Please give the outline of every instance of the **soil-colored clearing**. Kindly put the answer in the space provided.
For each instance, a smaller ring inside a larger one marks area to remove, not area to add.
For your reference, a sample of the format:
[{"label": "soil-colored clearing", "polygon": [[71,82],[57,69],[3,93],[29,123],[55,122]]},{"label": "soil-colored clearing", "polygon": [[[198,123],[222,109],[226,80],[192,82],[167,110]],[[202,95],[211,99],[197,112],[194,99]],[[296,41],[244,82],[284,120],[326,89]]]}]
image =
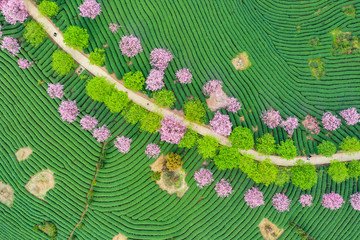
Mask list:
[{"label": "soil-colored clearing", "polygon": [[279,238],[282,234],[284,231],[283,229],[279,229],[276,225],[271,222],[266,218],[264,218],[258,226],[260,229],[261,234],[262,234],[264,239],[267,240],[275,240]]},{"label": "soil-colored clearing", "polygon": [[231,61],[234,66],[236,70],[244,70],[248,69],[251,65],[251,61],[250,63],[249,58],[246,52],[241,52],[243,53],[239,53],[238,56]]},{"label": "soil-colored clearing", "polygon": [[4,204],[5,205],[10,208],[12,206],[14,199],[14,192],[11,186],[7,184],[5,184],[0,181],[0,202]]},{"label": "soil-colored clearing", "polygon": [[115,236],[114,236],[112,240],[126,240],[127,238],[125,235],[119,234]]},{"label": "soil-colored clearing", "polygon": [[26,184],[25,189],[33,195],[43,200],[46,195],[46,194],[50,189],[54,188],[55,184],[53,173],[51,170],[47,169],[40,172],[33,176],[30,181]]},{"label": "soil-colored clearing", "polygon": [[24,148],[20,148],[15,154],[16,157],[19,162],[26,160],[33,152],[31,148],[29,147],[22,147]]}]

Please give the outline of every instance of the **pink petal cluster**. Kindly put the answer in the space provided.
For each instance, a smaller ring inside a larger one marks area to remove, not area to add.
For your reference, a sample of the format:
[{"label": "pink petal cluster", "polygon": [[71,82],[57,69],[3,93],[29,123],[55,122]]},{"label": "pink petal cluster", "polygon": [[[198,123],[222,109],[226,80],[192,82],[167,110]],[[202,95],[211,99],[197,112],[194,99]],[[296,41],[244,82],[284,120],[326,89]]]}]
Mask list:
[{"label": "pink petal cluster", "polygon": [[221,179],[218,183],[217,181],[215,188],[214,188],[217,193],[217,196],[220,197],[227,197],[233,192],[232,188],[230,184],[227,180],[223,179]]},{"label": "pink petal cluster", "polygon": [[57,84],[48,84],[47,94],[48,92],[48,94],[52,99],[57,98],[61,99],[64,95],[63,88],[64,86],[59,83],[55,83]]},{"label": "pink petal cluster", "polygon": [[143,51],[140,41],[137,37],[135,37],[132,35],[128,36],[123,36],[120,42],[119,47],[122,53],[122,55],[126,55],[128,57],[134,57],[139,53]]},{"label": "pink petal cluster", "polygon": [[4,37],[2,41],[1,49],[4,50],[4,49],[8,51],[12,56],[16,56],[20,51],[21,48],[16,38],[8,37]]},{"label": "pink petal cluster", "polygon": [[297,118],[295,117],[290,117],[288,118],[284,121],[281,122],[280,127],[284,128],[285,131],[290,135],[292,135],[293,134],[295,129],[299,127],[299,123]]},{"label": "pink petal cluster", "polygon": [[340,208],[341,207],[343,203],[345,203],[341,195],[337,194],[337,193],[332,192],[328,194],[323,194],[322,204],[324,208],[328,208],[332,210],[336,210]]},{"label": "pink petal cluster", "polygon": [[341,123],[341,119],[338,118],[330,112],[325,112],[322,117],[322,121],[324,129],[331,131],[334,131],[340,127]]},{"label": "pink petal cluster", "polygon": [[359,192],[354,194],[353,193],[350,197],[350,201],[349,199],[351,205],[355,210],[360,211],[360,194]]},{"label": "pink petal cluster", "polygon": [[275,209],[279,211],[280,212],[289,211],[289,206],[291,202],[287,196],[284,194],[278,193],[273,196],[272,203]]},{"label": "pink petal cluster", "polygon": [[148,144],[146,148],[145,153],[149,158],[149,159],[152,158],[158,158],[159,154],[161,153],[161,149],[160,148],[157,144],[151,143],[149,144]]},{"label": "pink petal cluster", "polygon": [[14,25],[19,21],[20,23],[24,23],[26,19],[27,19],[29,15],[26,9],[26,7],[25,3],[21,0],[3,0],[1,1],[0,2],[0,9],[5,17],[5,21],[13,25]]},{"label": "pink petal cluster", "polygon": [[200,170],[195,172],[194,175],[194,180],[198,182],[197,185],[198,187],[202,188],[209,185],[214,181],[212,171],[208,169],[202,168]]},{"label": "pink petal cluster", "polygon": [[149,74],[146,80],[146,89],[150,90],[151,91],[155,91],[160,89],[164,87],[165,85],[164,81],[163,80],[164,76],[164,72],[160,70],[152,69],[151,69]]},{"label": "pink petal cluster", "polygon": [[360,122],[360,115],[357,111],[356,108],[352,107],[345,110],[343,110],[340,112],[340,116],[345,120],[348,125],[354,125]]},{"label": "pink petal cluster", "polygon": [[78,8],[80,11],[80,16],[85,17],[87,17],[93,19],[97,16],[100,15],[101,11],[100,3],[96,2],[96,0],[85,0],[83,4],[81,4]]},{"label": "pink petal cluster", "polygon": [[113,33],[117,33],[118,32],[118,28],[122,27],[121,26],[115,23],[110,23],[109,26],[110,31]]},{"label": "pink petal cluster", "polygon": [[251,187],[253,188],[249,189],[248,190],[244,196],[244,198],[247,204],[250,208],[255,208],[265,204],[264,201],[263,194],[262,192],[257,189],[259,188]]},{"label": "pink petal cluster", "polygon": [[302,121],[302,123],[305,128],[305,129],[309,130],[311,134],[316,134],[317,136],[320,132],[319,121],[318,123],[316,117],[310,116],[312,115],[308,115],[304,118],[306,119]]},{"label": "pink petal cluster", "polygon": [[27,69],[31,67],[32,67],[32,63],[34,62],[30,62],[26,59],[21,58],[19,59],[18,60],[18,65],[20,69]]},{"label": "pink petal cluster", "polygon": [[88,115],[87,115],[83,117],[80,121],[81,128],[85,130],[90,131],[94,129],[96,126],[97,128],[98,123],[97,119],[94,117],[92,117]]},{"label": "pink petal cluster", "polygon": [[310,207],[312,206],[312,202],[313,198],[311,195],[307,194],[302,194],[299,199],[298,201],[302,204],[302,208],[303,207],[307,206]]},{"label": "pink petal cluster", "polygon": [[242,105],[238,100],[237,98],[233,97],[231,98],[229,98],[226,104],[227,106],[227,111],[234,113],[236,113],[240,110]]},{"label": "pink petal cluster", "polygon": [[110,132],[110,131],[107,127],[106,125],[101,126],[103,127],[98,128],[93,131],[93,137],[98,139],[96,140],[99,142],[103,142],[107,140],[107,139],[111,137]]},{"label": "pink petal cluster", "polygon": [[126,154],[127,153],[130,151],[130,145],[132,141],[132,139],[128,138],[126,138],[123,136],[119,137],[118,136],[115,142],[114,140],[114,145],[117,149],[118,147],[119,152]]},{"label": "pink petal cluster", "polygon": [[172,144],[180,144],[180,141],[184,136],[187,130],[186,126],[180,121],[176,120],[173,116],[165,116],[165,117],[161,122],[161,130],[160,128],[159,132],[161,135],[161,141],[165,141]]},{"label": "pink petal cluster", "polygon": [[203,89],[203,94],[206,96],[210,96],[211,94],[216,92],[218,89],[222,89],[222,83],[223,85],[222,81],[216,80],[211,80],[209,81],[204,85],[202,91]]},{"label": "pink petal cluster", "polygon": [[175,75],[176,75],[176,76],[180,83],[185,84],[190,84],[192,80],[193,77],[191,73],[190,74],[190,69],[186,69],[185,68],[178,70]]},{"label": "pink petal cluster", "polygon": [[279,112],[280,111],[271,110],[267,110],[266,112],[265,110],[261,116],[261,118],[266,125],[271,129],[273,129],[277,127],[280,124],[281,120],[281,116]]},{"label": "pink petal cluster", "polygon": [[230,117],[227,115],[221,114],[218,110],[215,114],[214,118],[210,121],[211,130],[216,134],[224,136],[229,136],[232,130],[232,124],[230,121]]},{"label": "pink petal cluster", "polygon": [[169,51],[162,49],[156,48],[150,52],[150,58],[151,62],[149,63],[157,69],[163,71],[168,67],[168,63],[173,59],[173,56],[170,51]]},{"label": "pink petal cluster", "polygon": [[79,110],[77,106],[76,105],[76,101],[72,101],[68,100],[69,101],[62,101],[59,107],[58,111],[61,115],[62,120],[71,123],[75,121],[79,113]]}]

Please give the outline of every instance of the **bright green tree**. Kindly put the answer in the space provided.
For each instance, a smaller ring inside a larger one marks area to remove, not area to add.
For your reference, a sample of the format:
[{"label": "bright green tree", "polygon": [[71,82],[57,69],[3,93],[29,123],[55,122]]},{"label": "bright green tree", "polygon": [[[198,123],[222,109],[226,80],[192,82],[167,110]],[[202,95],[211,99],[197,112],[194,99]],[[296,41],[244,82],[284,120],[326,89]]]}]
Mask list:
[{"label": "bright green tree", "polygon": [[257,163],[255,161],[255,156],[254,156],[250,154],[243,154],[241,160],[239,164],[239,167],[241,171],[248,174],[250,172],[255,172],[252,170],[257,169]]},{"label": "bright green tree", "polygon": [[161,107],[165,107],[168,106],[173,109],[174,103],[176,100],[174,93],[172,91],[164,89],[163,89],[159,91],[157,91],[153,94],[153,98],[154,98],[156,103]]},{"label": "bright green tree", "polygon": [[64,43],[68,46],[81,51],[82,50],[88,46],[89,36],[88,32],[87,34],[87,29],[84,29],[78,26],[69,26],[63,35],[64,39]]},{"label": "bright green tree", "polygon": [[280,167],[279,170],[278,177],[277,175],[277,180],[275,182],[276,185],[280,186],[284,186],[285,184],[290,182],[290,179],[291,169],[289,168]]},{"label": "bright green tree", "polygon": [[74,58],[73,60],[72,56],[61,50],[57,50],[53,53],[52,58],[52,68],[60,75],[64,75],[68,74],[75,65]]},{"label": "bright green tree", "polygon": [[108,109],[113,113],[118,113],[125,109],[128,105],[130,102],[129,98],[127,93],[115,89],[115,90],[111,92],[111,94],[106,96],[104,102]]},{"label": "bright green tree", "polygon": [[128,121],[130,123],[135,124],[140,121],[143,117],[147,115],[148,111],[144,108],[134,103],[132,103],[129,108],[126,112],[124,116],[127,122]]},{"label": "bright green tree", "polygon": [[339,183],[343,182],[349,178],[349,173],[347,167],[347,163],[345,162],[341,162],[337,160],[332,160],[328,169],[328,174],[331,176],[332,180],[338,183]]},{"label": "bright green tree", "polygon": [[147,113],[140,121],[141,125],[140,128],[143,132],[144,131],[151,133],[155,133],[160,129],[161,125],[160,121],[163,119],[163,118],[155,113],[151,112],[147,112]]},{"label": "bright green tree", "polygon": [[229,141],[230,140],[233,147],[238,148],[242,150],[247,150],[251,149],[254,145],[254,140],[253,135],[250,129],[241,126],[237,126],[239,127],[234,128],[229,137]]},{"label": "bright green tree", "polygon": [[114,84],[110,84],[106,79],[105,77],[99,77],[99,76],[93,78],[87,82],[86,88],[86,92],[89,97],[96,101],[103,102],[106,100],[107,96],[109,96],[115,91]]},{"label": "bright green tree", "polygon": [[206,135],[202,138],[199,138],[197,142],[198,144],[198,152],[203,155],[203,159],[204,157],[205,159],[214,157],[219,146],[219,144],[216,138],[215,137]]},{"label": "bright green tree", "polygon": [[231,169],[236,168],[239,166],[242,156],[238,149],[236,148],[226,146],[222,146],[218,155],[215,156],[214,159],[215,164],[219,170]]},{"label": "bright green tree", "polygon": [[309,163],[305,163],[305,162],[301,160],[297,160],[296,165],[292,167],[291,172],[291,179],[294,186],[299,187],[303,190],[306,190],[311,188],[316,184],[318,177],[315,166]]},{"label": "bright green tree", "polygon": [[199,137],[197,133],[194,131],[190,129],[188,129],[184,136],[181,140],[179,147],[185,148],[189,148],[189,149],[193,147],[197,144],[197,141]]},{"label": "bright green tree", "polygon": [[333,143],[329,141],[324,140],[322,143],[317,146],[318,151],[320,155],[322,155],[326,157],[330,157],[334,154],[336,153],[337,149],[334,143]]},{"label": "bright green tree", "polygon": [[298,154],[297,155],[297,150],[294,144],[293,140],[289,139],[288,139],[284,142],[285,141],[281,141],[280,145],[277,145],[277,147],[276,154],[281,156],[281,157],[289,160],[295,158]]},{"label": "bright green tree", "polygon": [[56,16],[58,14],[59,10],[59,9],[58,5],[54,2],[48,1],[49,0],[44,0],[39,4],[38,8],[41,14],[45,15],[49,17]]},{"label": "bright green tree", "polygon": [[105,50],[103,49],[96,48],[94,52],[91,52],[89,56],[90,64],[99,66],[103,66],[105,63]]},{"label": "bright green tree", "polygon": [[43,25],[33,20],[30,21],[24,24],[25,28],[25,30],[23,36],[30,44],[36,47],[37,46],[42,43],[44,39],[46,36],[46,32],[44,29]]},{"label": "bright green tree", "polygon": [[342,150],[342,152],[350,154],[352,154],[356,152],[360,151],[360,144],[359,140],[355,137],[350,138],[349,136],[345,138],[342,143],[341,142],[339,146]]},{"label": "bright green tree", "polygon": [[277,179],[279,171],[278,167],[273,164],[272,164],[270,159],[266,159],[265,161],[262,161],[258,163],[258,172],[260,175],[260,181],[257,183],[262,183],[266,186],[268,186],[272,183],[276,183],[275,182]]},{"label": "bright green tree", "polygon": [[186,119],[191,122],[196,122],[203,123],[206,112],[204,105],[199,99],[195,99],[197,100],[191,100],[185,103],[183,107],[184,107],[185,119]]},{"label": "bright green tree", "polygon": [[134,72],[136,73],[130,72],[126,73],[123,77],[124,85],[125,87],[134,91],[138,91],[142,89],[144,84],[145,84],[145,77],[144,77],[142,72],[138,71]]},{"label": "bright green tree", "polygon": [[259,138],[257,138],[256,143],[255,149],[259,152],[266,155],[271,155],[275,154],[276,150],[276,144],[275,138],[270,134],[268,133]]},{"label": "bright green tree", "polygon": [[358,179],[358,178],[360,175],[360,161],[358,160],[352,160],[348,165],[348,169],[349,177]]}]

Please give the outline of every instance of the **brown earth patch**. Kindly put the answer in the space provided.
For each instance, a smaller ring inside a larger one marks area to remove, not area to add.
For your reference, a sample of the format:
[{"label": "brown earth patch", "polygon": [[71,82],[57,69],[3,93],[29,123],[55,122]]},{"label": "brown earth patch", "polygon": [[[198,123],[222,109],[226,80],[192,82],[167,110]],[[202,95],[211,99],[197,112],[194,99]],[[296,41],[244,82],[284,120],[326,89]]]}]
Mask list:
[{"label": "brown earth patch", "polygon": [[262,235],[263,235],[264,240],[275,240],[279,238],[282,234],[284,231],[283,229],[279,229],[276,225],[271,222],[266,218],[264,218],[258,226]]},{"label": "brown earth patch", "polygon": [[5,205],[10,208],[12,206],[14,199],[14,192],[11,186],[7,184],[3,183],[0,180],[0,202],[4,204]]},{"label": "brown earth patch", "polygon": [[103,45],[103,48],[110,46],[106,43],[106,44]]},{"label": "brown earth patch", "polygon": [[240,116],[242,117],[239,117],[240,122],[244,122],[245,121],[245,117],[244,116]]},{"label": "brown earth patch", "polygon": [[258,131],[258,127],[257,124],[254,128],[254,126],[252,126],[253,132],[257,132]]},{"label": "brown earth patch", "polygon": [[19,162],[26,160],[33,152],[31,148],[29,147],[22,147],[24,148],[20,148],[15,154],[16,157]]},{"label": "brown earth patch", "polygon": [[229,98],[226,94],[222,89],[223,88],[218,88],[215,92],[211,94],[209,98],[207,99],[206,100],[208,106],[211,111],[215,111],[222,108],[225,108],[229,99]]},{"label": "brown earth patch", "polygon": [[314,141],[315,140],[312,136],[308,135],[306,137],[307,140],[311,140]]},{"label": "brown earth patch", "polygon": [[126,236],[119,233],[118,235],[114,236],[112,240],[125,240],[128,238]]},{"label": "brown earth patch", "polygon": [[243,53],[239,53],[236,58],[232,59],[231,61],[236,70],[244,70],[248,69],[251,65],[251,61],[250,63],[249,58],[246,52],[241,52]]},{"label": "brown earth patch", "polygon": [[127,66],[133,65],[133,62],[130,60],[127,64]]},{"label": "brown earth patch", "polygon": [[47,192],[55,186],[55,182],[53,174],[54,174],[51,170],[47,169],[40,172],[34,175],[27,184],[26,183],[25,189],[33,195],[43,200],[46,195]]}]

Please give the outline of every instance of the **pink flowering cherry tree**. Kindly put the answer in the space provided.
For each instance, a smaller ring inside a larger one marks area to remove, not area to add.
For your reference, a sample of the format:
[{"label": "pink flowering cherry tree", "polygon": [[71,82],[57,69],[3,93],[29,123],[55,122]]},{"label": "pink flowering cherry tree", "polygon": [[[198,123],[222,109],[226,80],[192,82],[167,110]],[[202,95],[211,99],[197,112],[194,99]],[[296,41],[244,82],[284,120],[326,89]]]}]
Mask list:
[{"label": "pink flowering cherry tree", "polygon": [[214,181],[212,171],[208,169],[202,168],[200,170],[195,172],[194,175],[194,179],[197,183],[198,181],[197,186],[200,188],[202,188],[209,185]]},{"label": "pink flowering cherry tree", "polygon": [[341,119],[338,118],[330,112],[325,112],[322,117],[322,121],[324,129],[331,131],[335,131],[336,130],[340,127],[341,123]]},{"label": "pink flowering cherry tree", "polygon": [[128,57],[134,57],[139,53],[143,51],[143,49],[141,45],[140,40],[132,35],[128,36],[123,36],[120,42],[119,47],[122,53],[122,55],[126,55]]},{"label": "pink flowering cherry tree", "polygon": [[291,201],[285,194],[277,193],[273,196],[272,203],[274,208],[280,212],[290,211],[289,210],[289,208]]},{"label": "pink flowering cherry tree", "polygon": [[347,125],[353,125],[357,124],[360,120],[360,115],[357,111],[356,108],[352,107],[345,110],[343,110],[340,112],[340,116],[346,121]]},{"label": "pink flowering cherry tree", "polygon": [[80,10],[80,14],[79,15],[83,17],[87,17],[93,19],[97,16],[100,15],[101,11],[100,3],[96,2],[96,0],[85,0],[83,4],[82,4],[77,8]]},{"label": "pink flowering cherry tree", "polygon": [[116,23],[110,23],[109,26],[110,31],[113,33],[117,33],[118,32],[118,28],[122,27]]},{"label": "pink flowering cherry tree", "polygon": [[320,132],[319,121],[318,123],[316,117],[310,116],[312,115],[307,115],[303,121],[302,120],[302,124],[305,128],[305,129],[309,130],[311,134],[313,134],[318,135]]},{"label": "pink flowering cherry tree", "polygon": [[156,48],[150,52],[150,60],[151,60],[150,64],[160,71],[164,71],[168,66],[168,64],[173,58],[173,56],[170,51],[169,51],[162,49]]},{"label": "pink flowering cherry tree", "polygon": [[295,117],[291,117],[287,118],[284,122],[283,120],[280,124],[280,127],[284,128],[284,129],[289,135],[293,135],[295,129],[299,127],[299,122],[297,118]]},{"label": "pink flowering cherry tree", "polygon": [[98,142],[104,142],[109,138],[111,137],[110,132],[110,130],[106,127],[108,126],[104,125],[102,127],[95,129],[94,129],[93,133],[93,137],[97,139]]},{"label": "pink flowering cherry tree", "polygon": [[302,194],[299,199],[298,201],[302,204],[302,208],[303,207],[307,206],[310,207],[312,206],[312,202],[313,198],[311,195],[307,194]]},{"label": "pink flowering cherry tree", "polygon": [[47,92],[49,96],[53,99],[55,98],[59,98],[59,99],[63,98],[64,94],[63,89],[64,86],[59,83],[54,83],[56,84],[48,84],[48,87]]},{"label": "pink flowering cherry tree", "polygon": [[16,38],[8,37],[4,37],[2,41],[1,49],[3,50],[7,50],[11,55],[15,57],[19,53],[21,48]]},{"label": "pink flowering cherry tree", "polygon": [[227,115],[221,114],[218,110],[215,114],[214,118],[210,121],[211,130],[216,134],[224,136],[229,136],[232,130],[232,124],[230,121],[230,117]]},{"label": "pink flowering cherry tree", "polygon": [[161,135],[161,141],[165,141],[172,144],[180,144],[180,141],[184,136],[187,130],[186,126],[180,121],[176,120],[173,116],[165,116],[165,117],[161,122],[161,130],[160,128],[159,132]]},{"label": "pink flowering cherry tree", "polygon": [[261,116],[261,118],[266,125],[271,129],[273,129],[277,127],[280,123],[282,119],[281,120],[281,116],[279,112],[280,111],[271,110],[267,110],[266,112],[265,110]]},{"label": "pink flowering cherry tree", "polygon": [[218,183],[217,181],[215,188],[214,188],[217,193],[217,196],[220,197],[228,197],[233,191],[233,190],[230,184],[227,180],[223,179],[221,179]]},{"label": "pink flowering cherry tree", "polygon": [[258,188],[253,187],[247,191],[244,196],[244,200],[245,200],[247,205],[251,208],[255,208],[265,204],[264,201],[263,193],[262,192],[258,190]]},{"label": "pink flowering cherry tree", "polygon": [[76,105],[76,101],[72,101],[68,100],[69,101],[62,101],[59,107],[58,112],[60,113],[62,120],[71,123],[75,121],[79,113],[79,110],[77,106]]},{"label": "pink flowering cherry tree", "polygon": [[114,142],[114,145],[119,151],[120,152],[125,154],[129,152],[130,150],[130,145],[132,141],[133,140],[129,138],[125,138],[124,136],[119,137],[119,135]]},{"label": "pink flowering cherry tree", "polygon": [[159,90],[165,86],[165,84],[163,80],[164,76],[164,72],[160,70],[152,69],[151,69],[149,74],[145,82],[146,84],[146,89],[153,91]]},{"label": "pink flowering cherry tree", "polygon": [[90,131],[97,127],[98,123],[97,119],[94,117],[92,117],[88,115],[87,115],[83,117],[80,121],[81,128],[87,131]]},{"label": "pink flowering cherry tree", "polygon": [[159,154],[161,153],[161,149],[160,148],[157,144],[151,143],[146,146],[145,154],[150,158],[148,159],[153,158],[158,158]]},{"label": "pink flowering cherry tree", "polygon": [[237,98],[233,97],[231,99],[230,97],[226,103],[227,111],[234,113],[236,113],[240,110],[242,105],[238,100]]},{"label": "pink flowering cherry tree", "polygon": [[21,58],[19,59],[18,60],[18,65],[20,69],[27,69],[31,67],[32,67],[32,63],[34,62],[30,62],[26,59]]},{"label": "pink flowering cherry tree", "polygon": [[360,192],[350,195],[350,200],[349,200],[351,205],[354,209],[355,210],[360,211]]},{"label": "pink flowering cherry tree", "polygon": [[206,96],[210,96],[211,94],[216,92],[216,91],[220,89],[222,90],[222,88],[223,82],[219,80],[211,80],[209,81],[204,85],[202,91],[203,89],[203,94]]},{"label": "pink flowering cherry tree", "polygon": [[26,19],[27,19],[29,15],[26,8],[24,1],[20,0],[0,0],[0,9],[5,17],[5,21],[13,25],[14,25],[18,22],[20,23],[24,23]]},{"label": "pink flowering cherry tree", "polygon": [[332,191],[332,192],[328,194],[324,194],[323,193],[322,204],[324,208],[328,208],[332,210],[336,210],[340,208],[341,207],[343,203],[345,203],[341,195],[337,194]]},{"label": "pink flowering cherry tree", "polygon": [[178,70],[175,75],[176,75],[176,77],[181,84],[190,84],[192,81],[193,76],[192,75],[190,72],[190,69],[183,68],[183,69]]}]

